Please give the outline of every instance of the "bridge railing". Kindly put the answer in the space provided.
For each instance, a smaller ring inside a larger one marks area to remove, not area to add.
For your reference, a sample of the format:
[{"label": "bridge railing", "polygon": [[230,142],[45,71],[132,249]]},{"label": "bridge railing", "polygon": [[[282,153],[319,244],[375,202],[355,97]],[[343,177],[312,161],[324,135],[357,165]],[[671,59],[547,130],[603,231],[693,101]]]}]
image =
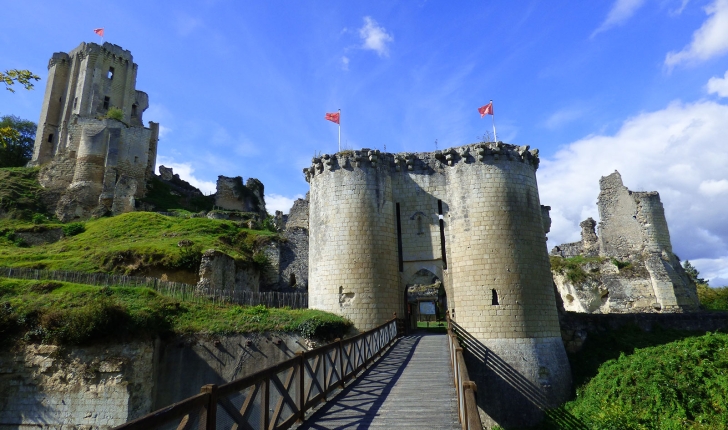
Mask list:
[{"label": "bridge railing", "polygon": [[454,384],[457,391],[457,395],[458,417],[463,430],[481,430],[482,426],[480,417],[477,406],[476,398],[477,386],[469,377],[463,355],[463,349],[460,345],[457,336],[453,331],[452,326],[453,326],[449,311],[446,314],[448,342],[452,367],[454,376]]},{"label": "bridge railing", "polygon": [[396,314],[395,318],[371,330],[348,339],[336,339],[333,343],[308,351],[297,353],[295,357],[246,377],[221,385],[204,385],[199,394],[120,426],[115,430],[168,429],[176,430],[191,429],[205,430],[228,429],[251,429],[271,430],[286,429],[303,420],[306,412],[323,400],[337,388],[343,388],[346,383],[384,352],[398,337]]}]

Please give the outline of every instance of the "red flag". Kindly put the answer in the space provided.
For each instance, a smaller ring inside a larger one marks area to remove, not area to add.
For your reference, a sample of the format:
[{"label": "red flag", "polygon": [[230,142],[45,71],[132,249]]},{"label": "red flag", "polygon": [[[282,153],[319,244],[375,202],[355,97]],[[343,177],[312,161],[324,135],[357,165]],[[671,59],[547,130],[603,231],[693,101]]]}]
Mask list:
[{"label": "red flag", "polygon": [[478,112],[480,113],[482,119],[485,115],[494,115],[493,110],[493,103],[491,100],[488,104],[478,108]]},{"label": "red flag", "polygon": [[336,123],[339,124],[340,124],[340,113],[338,112],[334,113],[326,113],[325,115],[325,119]]},{"label": "red flag", "polygon": [[99,35],[101,37],[105,36],[104,35],[104,28],[98,28],[93,30],[95,34]]}]

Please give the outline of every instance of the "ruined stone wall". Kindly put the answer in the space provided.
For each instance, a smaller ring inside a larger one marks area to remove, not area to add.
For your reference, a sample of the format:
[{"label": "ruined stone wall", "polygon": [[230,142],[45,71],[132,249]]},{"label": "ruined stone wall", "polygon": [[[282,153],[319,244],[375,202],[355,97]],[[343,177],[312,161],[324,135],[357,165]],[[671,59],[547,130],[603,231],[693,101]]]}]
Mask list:
[{"label": "ruined stone wall", "polygon": [[595,221],[590,218],[581,223],[583,239],[579,242],[559,245],[553,249],[551,254],[567,258],[579,255],[591,257],[600,257],[599,261],[588,262],[584,267],[588,274],[585,279],[577,280],[569,279],[565,273],[554,272],[554,280],[567,311],[593,313],[674,312],[694,311],[700,307],[696,287],[686,274],[677,258],[673,253],[664,209],[657,192],[632,192],[623,185],[620,173],[616,172],[601,178],[598,205],[600,217],[598,238],[594,230]]},{"label": "ruined stone wall", "polygon": [[[570,372],[561,339],[545,241],[544,221],[536,184],[537,150],[494,143],[471,145],[428,154],[387,154],[374,150],[352,151],[315,158],[311,167],[303,170],[311,184],[309,274],[309,306],[349,317],[362,330],[390,319],[391,311],[404,312],[405,284],[424,270],[443,280],[450,309],[454,311],[458,324],[480,345],[502,360],[542,396],[545,407],[556,406],[570,394]],[[481,362],[468,369],[479,386],[489,387],[477,396],[486,423],[496,422],[488,405],[497,403],[514,414],[499,424],[526,426],[538,422],[543,413],[522,397],[514,396],[504,401],[498,393],[510,386],[488,363]],[[443,253],[440,229],[441,216],[445,248]]]}]

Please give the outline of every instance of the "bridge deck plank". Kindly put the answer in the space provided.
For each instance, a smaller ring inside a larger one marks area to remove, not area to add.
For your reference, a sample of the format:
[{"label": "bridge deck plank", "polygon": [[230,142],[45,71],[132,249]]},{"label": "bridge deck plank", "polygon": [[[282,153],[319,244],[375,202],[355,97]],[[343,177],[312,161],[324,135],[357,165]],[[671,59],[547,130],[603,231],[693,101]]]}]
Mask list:
[{"label": "bridge deck plank", "polygon": [[331,429],[364,428],[427,429],[459,429],[455,388],[452,383],[452,374],[446,336],[437,334],[416,334],[401,338],[377,363],[307,419],[298,429]]}]

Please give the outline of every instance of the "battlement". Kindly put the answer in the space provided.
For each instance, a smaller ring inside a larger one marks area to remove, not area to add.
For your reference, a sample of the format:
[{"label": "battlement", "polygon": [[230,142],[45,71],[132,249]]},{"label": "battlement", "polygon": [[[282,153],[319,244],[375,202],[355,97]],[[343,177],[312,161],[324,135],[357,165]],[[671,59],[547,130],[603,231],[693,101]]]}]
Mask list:
[{"label": "battlement", "polygon": [[433,173],[448,167],[452,167],[460,163],[468,164],[479,163],[486,165],[504,161],[525,163],[533,167],[534,171],[539,167],[539,149],[532,149],[527,145],[521,146],[506,144],[500,142],[482,142],[430,152],[414,153],[389,153],[374,149],[364,148],[360,150],[347,150],[336,153],[313,157],[311,166],[303,169],[307,183],[316,175],[322,173],[326,170],[331,171],[366,167],[384,169],[396,172],[406,171],[416,173]]}]

